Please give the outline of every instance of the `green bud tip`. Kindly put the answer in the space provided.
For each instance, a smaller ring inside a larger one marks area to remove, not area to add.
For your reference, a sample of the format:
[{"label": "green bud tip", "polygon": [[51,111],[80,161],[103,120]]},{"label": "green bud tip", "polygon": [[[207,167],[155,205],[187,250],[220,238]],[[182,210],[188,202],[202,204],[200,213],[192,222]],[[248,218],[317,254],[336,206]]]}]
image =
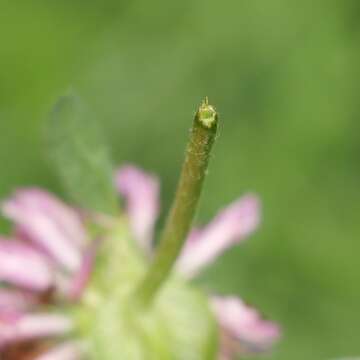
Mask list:
[{"label": "green bud tip", "polygon": [[205,97],[197,112],[197,117],[200,123],[207,128],[212,128],[217,122],[217,113],[214,107],[208,103],[208,97]]}]

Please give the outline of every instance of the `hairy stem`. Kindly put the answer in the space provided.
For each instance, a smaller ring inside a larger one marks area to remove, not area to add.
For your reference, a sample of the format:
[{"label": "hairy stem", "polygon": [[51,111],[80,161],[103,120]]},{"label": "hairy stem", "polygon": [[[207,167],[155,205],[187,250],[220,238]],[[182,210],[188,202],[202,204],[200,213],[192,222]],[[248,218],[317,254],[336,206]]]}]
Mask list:
[{"label": "hairy stem", "polygon": [[154,260],[144,278],[137,289],[135,294],[137,299],[142,303],[146,305],[150,303],[165,280],[169,276],[188,234],[196,211],[208,166],[211,151],[216,135],[218,123],[218,117],[215,110],[208,102],[207,97],[196,113],[186,151],[186,154],[173,204],[167,219]]}]

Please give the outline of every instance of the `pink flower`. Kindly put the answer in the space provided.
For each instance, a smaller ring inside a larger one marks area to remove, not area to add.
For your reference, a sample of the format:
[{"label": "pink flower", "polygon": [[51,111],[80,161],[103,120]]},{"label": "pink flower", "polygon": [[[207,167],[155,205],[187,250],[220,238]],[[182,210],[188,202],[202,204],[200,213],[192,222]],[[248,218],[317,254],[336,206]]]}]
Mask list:
[{"label": "pink flower", "polygon": [[30,245],[23,243],[19,240],[1,238],[0,241],[0,279],[9,283],[26,288],[39,291],[43,291],[50,288],[54,279],[54,274],[49,262],[45,257]]},{"label": "pink flower", "polygon": [[[71,317],[58,312],[59,306],[65,304],[69,305],[81,302],[94,267],[94,260],[100,243],[90,239],[83,222],[83,216],[76,210],[45,191],[38,189],[24,189],[16,192],[14,196],[2,204],[1,208],[4,215],[15,223],[15,230],[13,236],[0,238],[0,283],[5,284],[0,289],[0,354],[4,360],[14,360],[14,352],[17,360],[21,360],[23,355],[18,355],[18,344],[28,341],[41,344],[39,351],[30,359],[43,360],[76,360],[81,358],[85,352],[85,342],[73,340],[64,340],[51,348],[45,340],[52,340],[56,337],[65,338],[74,331],[75,325]],[[212,222],[202,228],[191,231],[174,269],[185,278],[192,278],[230,247],[244,241],[258,226],[260,215],[260,203],[255,195],[249,194],[237,200],[221,211]],[[244,304],[241,299],[234,297],[219,297],[211,296],[209,300],[209,305],[217,319],[221,335],[219,359],[231,359],[238,353],[268,349],[279,336],[278,326],[261,318],[257,311]],[[126,211],[130,227],[140,249],[150,256],[153,249],[154,226],[159,212],[159,183],[155,176],[145,173],[136,167],[128,165],[120,169],[116,174],[115,181],[119,191],[126,201]],[[100,214],[90,215],[92,221],[98,222],[107,219]],[[49,309],[57,309],[56,313]]]},{"label": "pink flower", "polygon": [[[94,255],[93,244],[89,244],[84,226],[78,213],[47,192],[37,189],[18,190],[14,197],[4,202],[1,207],[4,215],[14,221],[16,228],[15,235],[10,238],[0,238],[0,282],[6,284],[6,288],[0,288],[0,354],[6,359],[13,346],[23,341],[34,341],[66,335],[73,330],[72,320],[65,315],[53,312],[45,312],[41,309],[55,305],[59,302],[72,302],[77,301],[85,287],[91,270],[91,262]],[[73,344],[69,345],[65,342],[58,354],[67,354],[63,357],[41,357],[41,359],[72,359],[71,354],[79,354],[81,348]],[[20,360],[22,355],[15,355]]]},{"label": "pink flower", "polygon": [[53,196],[46,192],[39,189],[18,190],[14,197],[2,204],[2,210],[5,216],[14,221],[20,231],[36,245],[44,250],[52,258],[69,271],[74,271],[78,270],[81,264],[81,252],[79,251],[85,244],[86,236],[79,217],[73,209],[69,207]]},{"label": "pink flower", "polygon": [[221,355],[223,359],[230,359],[238,352],[257,352],[266,350],[280,337],[280,329],[275,323],[262,319],[259,313],[254,309],[247,305],[239,298],[230,296],[224,297],[213,296],[210,301],[213,310],[218,320],[221,334]]},{"label": "pink flower", "polygon": [[23,314],[18,312],[14,309],[14,313],[2,313],[0,319],[0,338],[1,340],[0,345],[3,346],[21,341],[47,337],[63,335],[72,330],[72,323],[70,319],[65,316],[56,314]]},{"label": "pink flower", "polygon": [[[200,229],[195,228],[190,233],[176,265],[176,271],[188,278],[192,278],[212,262],[228,248],[245,240],[258,226],[260,219],[260,202],[256,195],[249,194],[240,198],[221,211],[212,222]],[[231,359],[238,353],[265,350],[269,348],[273,342],[277,340],[280,334],[279,327],[274,323],[263,320],[255,310],[244,304],[241,299],[234,297],[228,297],[222,298],[213,296],[208,300],[218,322],[221,334],[219,359]],[[118,188],[127,201],[129,219],[133,229],[146,229],[146,236],[137,237],[138,245],[148,251],[153,247],[153,228],[158,214],[159,202],[158,186],[154,178],[133,167],[128,166],[119,170],[117,174]],[[146,202],[146,208],[151,210],[144,216],[144,202]]]},{"label": "pink flower", "polygon": [[218,214],[213,221],[202,229],[195,229],[191,232],[177,264],[177,270],[187,277],[193,277],[203,268],[207,266],[228,248],[242,241],[255,230],[259,222],[260,205],[258,198],[254,195],[246,195],[227,207]]},{"label": "pink flower", "polygon": [[149,252],[151,249],[151,242],[153,235],[153,230],[155,222],[159,212],[159,183],[156,177],[145,173],[139,169],[130,165],[128,165],[121,168],[116,175],[116,184],[120,192],[126,201],[126,211],[128,215],[133,233],[139,245],[145,252]]}]

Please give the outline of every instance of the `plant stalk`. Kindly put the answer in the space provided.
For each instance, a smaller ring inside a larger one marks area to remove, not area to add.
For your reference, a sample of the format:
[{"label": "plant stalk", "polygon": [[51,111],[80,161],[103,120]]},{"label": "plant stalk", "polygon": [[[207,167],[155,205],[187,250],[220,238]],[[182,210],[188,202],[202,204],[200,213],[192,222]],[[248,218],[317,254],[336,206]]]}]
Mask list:
[{"label": "plant stalk", "polygon": [[187,146],[186,153],[175,197],[161,236],[159,244],[153,261],[135,293],[136,299],[145,305],[150,304],[163,283],[168,278],[187,237],[193,221],[203,186],[209,162],[211,150],[216,136],[218,124],[218,115],[214,108],[208,102],[207,97],[201,105],[195,115],[189,141]]}]

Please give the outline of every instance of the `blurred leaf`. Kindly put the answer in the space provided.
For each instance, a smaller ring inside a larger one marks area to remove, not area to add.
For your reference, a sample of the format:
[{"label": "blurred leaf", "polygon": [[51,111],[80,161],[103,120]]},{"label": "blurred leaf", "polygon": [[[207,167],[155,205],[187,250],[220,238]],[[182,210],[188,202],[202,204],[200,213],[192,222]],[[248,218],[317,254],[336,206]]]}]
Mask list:
[{"label": "blurred leaf", "polygon": [[50,156],[65,187],[72,201],[82,207],[101,212],[110,213],[115,213],[117,206],[117,196],[113,184],[113,169],[108,150],[98,125],[93,117],[82,105],[77,97],[73,96],[65,96],[60,99],[55,106],[50,116],[48,130],[48,137],[50,148]]}]

